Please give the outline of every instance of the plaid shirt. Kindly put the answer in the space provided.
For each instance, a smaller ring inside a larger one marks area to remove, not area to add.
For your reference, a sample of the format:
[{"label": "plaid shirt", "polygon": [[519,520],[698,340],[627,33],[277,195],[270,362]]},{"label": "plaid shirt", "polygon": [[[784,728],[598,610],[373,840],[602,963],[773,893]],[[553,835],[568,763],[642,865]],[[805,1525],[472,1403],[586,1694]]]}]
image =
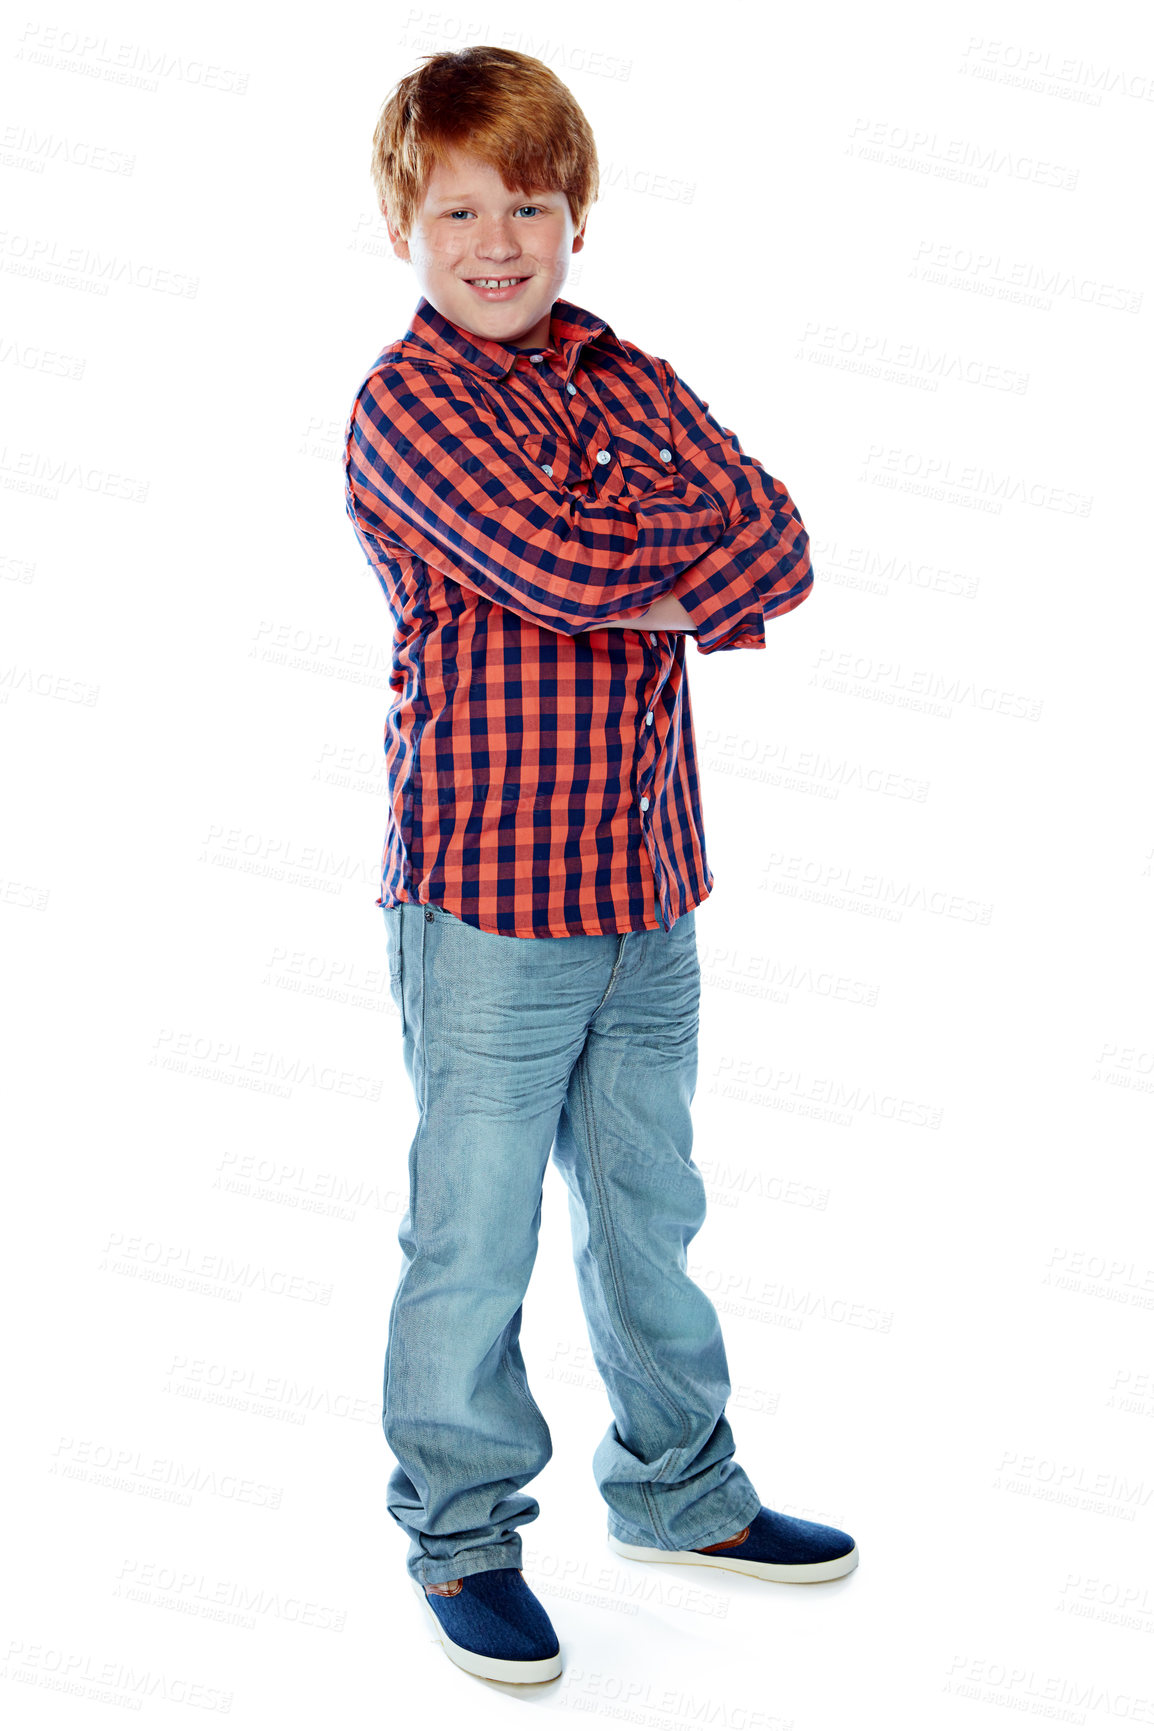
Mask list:
[{"label": "plaid shirt", "polygon": [[560,298],[554,301],[549,342],[539,350],[513,349],[455,326],[421,296],[406,336],[385,346],[358,390],[345,428],[345,506],[396,623],[384,743],[390,807],[377,906],[433,902],[486,932],[524,937],[599,935],[668,927],[710,893],[683,632],[592,628],[619,615],[635,619],[663,594],[674,593],[693,621],[698,652],[765,647],[764,620],[798,607],[812,587],[807,533],[785,487],[751,458],[666,362],[620,340],[601,318]]}]

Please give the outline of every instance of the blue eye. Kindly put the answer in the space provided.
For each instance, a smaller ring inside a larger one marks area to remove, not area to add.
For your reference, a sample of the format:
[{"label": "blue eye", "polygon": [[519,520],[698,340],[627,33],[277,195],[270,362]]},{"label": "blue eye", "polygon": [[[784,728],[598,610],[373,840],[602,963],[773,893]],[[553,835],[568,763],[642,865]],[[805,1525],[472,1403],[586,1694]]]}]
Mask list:
[{"label": "blue eye", "polygon": [[[466,216],[472,214],[469,210],[462,208],[445,213],[450,219],[459,216]],[[539,212],[543,210],[543,207],[531,204],[527,204],[517,208],[520,212],[527,210]]]}]

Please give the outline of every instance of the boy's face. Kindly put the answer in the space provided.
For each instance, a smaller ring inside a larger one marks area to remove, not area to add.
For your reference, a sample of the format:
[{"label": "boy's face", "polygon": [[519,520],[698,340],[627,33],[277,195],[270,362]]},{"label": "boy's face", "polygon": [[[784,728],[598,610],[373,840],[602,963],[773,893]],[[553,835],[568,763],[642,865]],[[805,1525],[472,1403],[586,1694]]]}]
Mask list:
[{"label": "boy's face", "polygon": [[[549,342],[551,308],[567,277],[569,257],[584,245],[584,227],[576,234],[565,193],[538,189],[507,189],[493,166],[457,150],[448,164],[438,164],[431,176],[410,237],[402,239],[384,212],[395,255],[411,262],[424,297],[448,320],[469,332],[514,347],[536,348]],[[516,280],[514,286],[490,290],[476,286],[479,282]]]}]

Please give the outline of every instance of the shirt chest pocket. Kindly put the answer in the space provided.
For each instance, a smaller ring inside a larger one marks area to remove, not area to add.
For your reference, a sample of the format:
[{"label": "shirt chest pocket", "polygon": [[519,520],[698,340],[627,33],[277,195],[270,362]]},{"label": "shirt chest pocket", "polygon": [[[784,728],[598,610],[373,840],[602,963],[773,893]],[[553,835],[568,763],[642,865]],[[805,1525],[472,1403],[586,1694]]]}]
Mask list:
[{"label": "shirt chest pocket", "polygon": [[676,454],[664,428],[659,423],[651,429],[643,425],[631,424],[611,435],[611,447],[627,476],[641,483],[651,482],[661,476],[674,475],[679,471]]},{"label": "shirt chest pocket", "polygon": [[579,452],[571,442],[554,433],[535,433],[524,436],[519,442],[527,461],[557,488],[575,487],[588,479],[588,470]]}]

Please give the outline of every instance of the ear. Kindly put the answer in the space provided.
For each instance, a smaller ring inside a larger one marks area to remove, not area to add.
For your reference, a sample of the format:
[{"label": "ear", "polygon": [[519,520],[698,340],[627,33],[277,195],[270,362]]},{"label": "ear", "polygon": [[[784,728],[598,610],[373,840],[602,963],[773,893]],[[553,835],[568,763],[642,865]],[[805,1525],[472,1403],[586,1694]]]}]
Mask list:
[{"label": "ear", "polygon": [[402,238],[390,219],[386,203],[383,199],[380,205],[381,213],[385,220],[388,234],[395,256],[402,260],[409,260],[410,256],[408,239]]}]

